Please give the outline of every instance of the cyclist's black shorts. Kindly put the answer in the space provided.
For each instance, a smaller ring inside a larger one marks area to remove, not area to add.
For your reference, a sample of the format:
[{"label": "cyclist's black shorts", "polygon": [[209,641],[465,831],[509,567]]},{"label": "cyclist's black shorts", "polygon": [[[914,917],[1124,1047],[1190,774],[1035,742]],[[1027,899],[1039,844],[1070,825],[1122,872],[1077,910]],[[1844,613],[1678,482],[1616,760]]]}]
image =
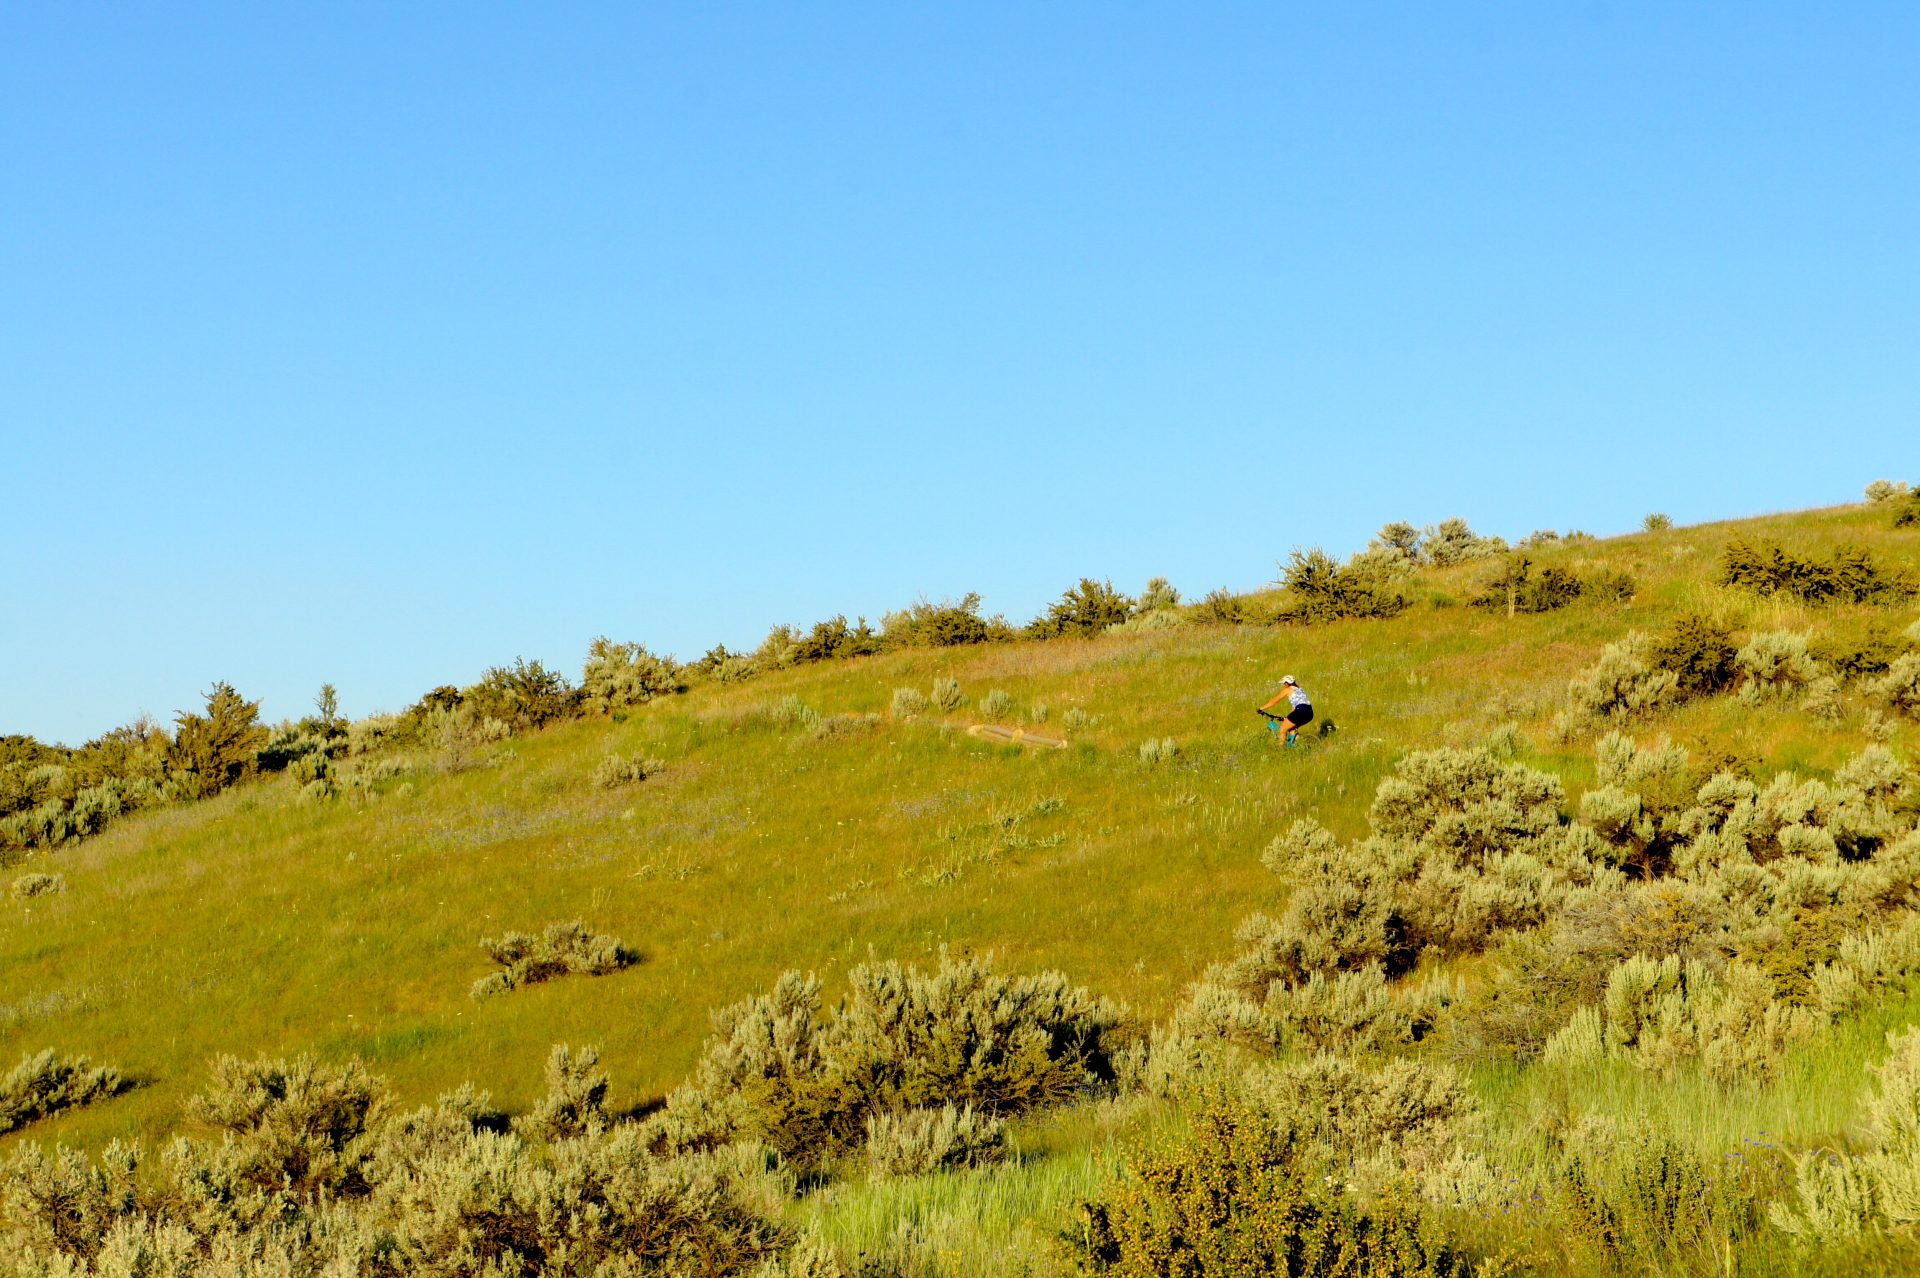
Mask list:
[{"label": "cyclist's black shorts", "polygon": [[1313,710],[1310,704],[1301,704],[1291,708],[1285,719],[1296,728],[1303,726],[1313,719]]}]

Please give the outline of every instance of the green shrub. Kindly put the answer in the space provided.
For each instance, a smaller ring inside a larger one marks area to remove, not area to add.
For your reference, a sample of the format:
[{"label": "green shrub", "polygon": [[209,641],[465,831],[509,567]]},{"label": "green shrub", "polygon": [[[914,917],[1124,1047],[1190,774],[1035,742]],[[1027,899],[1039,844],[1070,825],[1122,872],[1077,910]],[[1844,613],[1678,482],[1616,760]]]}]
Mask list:
[{"label": "green shrub", "polygon": [[582,920],[549,924],[538,937],[512,931],[501,937],[483,939],[479,945],[503,970],[481,979],[472,987],[472,997],[481,998],[545,981],[566,974],[598,976],[613,973],[638,962],[640,956],[610,935],[592,935]]},{"label": "green shrub", "polygon": [[1045,613],[1028,624],[1025,632],[1031,637],[1046,639],[1064,637],[1097,635],[1112,626],[1125,622],[1133,611],[1134,601],[1113,589],[1111,582],[1082,578],[1077,585],[1064,593]]},{"label": "green shrub", "polygon": [[182,711],[176,718],[177,729],[167,755],[168,785],[183,798],[207,797],[253,775],[257,769],[257,753],[267,744],[268,731],[258,723],[259,703],[246,701],[229,683],[219,682],[208,692],[204,716]]},{"label": "green shrub", "polygon": [[995,689],[988,692],[981,700],[979,708],[982,717],[989,720],[998,720],[1007,717],[1011,713],[1012,699],[1009,693],[999,689]]},{"label": "green shrub", "polygon": [[592,778],[595,788],[612,789],[643,781],[662,772],[666,765],[658,758],[610,753],[603,757],[595,767]]},{"label": "green shrub", "polygon": [[950,677],[943,677],[934,681],[929,694],[929,699],[933,705],[943,712],[951,712],[958,709],[966,700],[958,681]]},{"label": "green shrub", "polygon": [[67,889],[64,877],[58,874],[28,873],[15,878],[10,885],[10,895],[17,900],[26,900],[40,895],[61,893]]},{"label": "green shrub", "polygon": [[1581,599],[1586,587],[1581,578],[1571,571],[1550,565],[1535,572],[1531,559],[1524,555],[1513,555],[1508,558],[1501,574],[1490,581],[1482,593],[1470,601],[1474,607],[1506,610],[1510,613],[1535,614],[1554,610]]},{"label": "green shrub", "polygon": [[1673,527],[1673,521],[1670,516],[1663,513],[1654,513],[1646,516],[1642,524],[1643,532],[1656,533],[1668,531]]},{"label": "green shrub", "polygon": [[1063,716],[1062,721],[1063,727],[1069,731],[1079,731],[1091,726],[1094,720],[1085,710],[1079,707],[1069,707]]},{"label": "green shrub", "polygon": [[1644,1122],[1622,1127],[1600,1119],[1586,1119],[1568,1135],[1554,1179],[1565,1214],[1568,1242],[1593,1246],[1623,1271],[1655,1273],[1721,1271],[1722,1257],[1734,1243],[1757,1236],[1763,1229],[1758,1193],[1767,1171],[1734,1158],[1709,1163],[1690,1147]]},{"label": "green shrub", "polygon": [[118,1071],[110,1067],[95,1067],[84,1057],[60,1058],[51,1049],[26,1056],[0,1080],[0,1135],[66,1109],[84,1106],[116,1095],[126,1087]]},{"label": "green shrub", "polygon": [[1290,614],[1311,623],[1350,617],[1372,618],[1394,616],[1408,606],[1405,598],[1390,575],[1355,567],[1342,568],[1324,551],[1317,549],[1293,552],[1283,569],[1281,584],[1288,590]]},{"label": "green shrub", "polygon": [[1370,1068],[1344,1056],[1325,1053],[1286,1065],[1254,1070],[1247,1075],[1246,1088],[1256,1101],[1312,1141],[1323,1160],[1363,1179],[1435,1168],[1447,1158],[1455,1142],[1480,1128],[1482,1115],[1465,1078],[1446,1066],[1393,1057]]},{"label": "green shrub", "polygon": [[680,671],[671,660],[654,655],[638,643],[620,644],[602,636],[592,641],[583,669],[580,697],[581,706],[590,713],[603,713],[644,704],[658,697],[681,691]]},{"label": "green shrub", "polygon": [[1646,655],[1650,666],[1676,675],[1678,692],[1688,696],[1711,694],[1731,686],[1737,674],[1736,651],[1730,628],[1711,618],[1697,613],[1687,613],[1677,618],[1653,638]]},{"label": "green shrub", "polygon": [[923,598],[902,611],[887,613],[883,619],[883,640],[888,647],[951,647],[986,642],[993,637],[994,623],[980,617],[981,597],[978,593],[969,593],[957,602],[946,599],[936,604]]},{"label": "green shrub", "polygon": [[1920,493],[1914,493],[1906,497],[1896,508],[1892,526],[1897,529],[1916,526],[1920,526]]},{"label": "green shrub", "polygon": [[1202,598],[1199,608],[1199,619],[1205,622],[1236,625],[1244,623],[1247,618],[1246,603],[1242,598],[1223,587],[1212,591]]},{"label": "green shrub", "polygon": [[831,619],[815,624],[807,635],[795,639],[790,650],[790,662],[800,664],[843,659],[874,654],[880,650],[880,638],[862,617],[852,626],[843,615],[837,615]]},{"label": "green shrub", "polygon": [[1723,584],[1744,588],[1762,595],[1785,594],[1811,604],[1876,602],[1900,600],[1913,596],[1916,582],[1904,570],[1879,566],[1868,550],[1842,546],[1823,561],[1796,555],[1775,544],[1756,547],[1742,539],[1734,539],[1723,550],[1720,579]]},{"label": "green shrub", "polygon": [[1864,496],[1869,503],[1878,504],[1905,498],[1911,494],[1911,487],[1907,483],[1878,479],[1866,485]]},{"label": "green shrub", "polygon": [[495,719],[515,730],[534,729],[572,716],[580,706],[579,694],[560,672],[547,670],[541,662],[517,658],[513,667],[491,667],[478,683],[460,692],[459,707],[479,723]]},{"label": "green shrub", "polygon": [[1003,1120],[976,1111],[971,1107],[950,1105],[872,1114],[866,1125],[866,1162],[871,1175],[882,1178],[921,1176],[943,1170],[984,1166],[1000,1162],[1005,1154],[1005,1125]]},{"label": "green shrub", "polygon": [[891,715],[897,719],[906,719],[915,717],[926,712],[930,704],[926,695],[912,687],[898,687],[893,692],[890,704]]},{"label": "green shrub", "polygon": [[1315,1275],[1330,1278],[1393,1278],[1468,1274],[1471,1266],[1406,1196],[1392,1191],[1365,1207],[1330,1186],[1301,1131],[1239,1098],[1215,1094],[1198,1107],[1186,1138],[1140,1157],[1095,1200],[1081,1203],[1079,1223],[1063,1237],[1082,1272],[1132,1278],[1239,1278],[1243,1275]]}]

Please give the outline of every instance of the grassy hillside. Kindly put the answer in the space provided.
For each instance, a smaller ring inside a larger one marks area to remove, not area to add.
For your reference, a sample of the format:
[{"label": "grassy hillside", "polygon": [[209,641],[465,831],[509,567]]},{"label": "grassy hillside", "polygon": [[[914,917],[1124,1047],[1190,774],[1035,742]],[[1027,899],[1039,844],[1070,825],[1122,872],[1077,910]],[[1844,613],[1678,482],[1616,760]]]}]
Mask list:
[{"label": "grassy hillside", "polygon": [[[208,801],[137,816],[16,870],[58,870],[65,892],[0,902],[0,1065],[47,1046],[115,1064],[138,1084],[118,1099],[58,1115],[0,1139],[101,1146],[114,1137],[164,1138],[219,1053],[360,1057],[413,1104],[472,1080],[516,1113],[533,1104],[551,1043],[598,1043],[620,1108],[650,1107],[694,1067],[713,1009],[767,989],[785,968],[820,972],[831,992],[849,967],[875,957],[930,962],[940,949],[993,953],[1007,972],[1055,968],[1149,1022],[1164,1019],[1206,967],[1233,954],[1236,924],[1286,899],[1260,852],[1297,817],[1311,816],[1343,839],[1364,835],[1376,786],[1410,750],[1481,741],[1505,723],[1519,727],[1522,763],[1563,777],[1572,803],[1594,779],[1593,729],[1562,742],[1552,729],[1570,678],[1630,629],[1655,630],[1683,612],[1711,614],[1741,631],[1791,629],[1847,639],[1909,624],[1914,607],[1807,606],[1712,584],[1730,534],[1823,553],[1845,542],[1920,571],[1920,534],[1892,528],[1883,507],[1851,507],[1538,548],[1535,563],[1634,576],[1633,599],[1519,616],[1464,605],[1494,572],[1487,562],[1422,571],[1401,616],[1315,625],[1200,625],[1070,640],[900,652],[767,674],[487,746],[462,761],[412,753],[353,800],[303,803],[285,778],[241,787]],[[1682,1122],[1694,1140],[1812,1145],[1853,1140],[1868,1063],[1920,1007],[1898,1000],[1796,1052],[1777,1081],[1742,1093],[1602,1068],[1571,1081],[1535,1070],[1480,1069],[1474,1083],[1492,1110],[1520,1115],[1547,1105]],[[1633,731],[1742,761],[1753,775],[1828,773],[1867,745],[1868,704],[1851,684],[1832,723],[1718,696],[1685,703]],[[1091,1188],[1101,1155],[1169,1118],[1132,1111],[1072,1114],[1020,1129],[1027,1155],[983,1229],[1047,1231],[1017,1220]],[[611,976],[567,978],[477,1002],[468,988],[492,969],[479,939],[576,917],[638,950],[640,962]],[[941,1218],[935,1190],[835,1188],[804,1206],[846,1241],[890,1238],[903,1220]],[[1339,733],[1282,751],[1251,710],[1296,673]],[[993,689],[1072,743],[1062,752],[989,745],[963,733]],[[892,690],[955,677],[970,699],[955,712],[894,719]],[[658,757],[665,770],[633,785],[603,789],[593,775],[609,752]],[[1172,760],[1143,761],[1138,746],[1150,737],[1178,743]],[[1920,728],[1909,721],[1890,740],[1903,759]],[[1449,979],[1472,983],[1474,963],[1447,968]]]}]

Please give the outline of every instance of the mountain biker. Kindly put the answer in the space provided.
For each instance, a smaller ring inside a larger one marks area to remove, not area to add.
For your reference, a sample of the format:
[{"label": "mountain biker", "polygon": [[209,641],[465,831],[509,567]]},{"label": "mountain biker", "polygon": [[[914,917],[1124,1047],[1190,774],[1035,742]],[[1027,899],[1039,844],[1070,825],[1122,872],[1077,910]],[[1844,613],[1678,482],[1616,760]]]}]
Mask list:
[{"label": "mountain biker", "polygon": [[1312,720],[1314,712],[1308,695],[1298,684],[1294,676],[1288,675],[1283,678],[1281,690],[1259,709],[1264,714],[1285,698],[1291,707],[1281,722],[1285,729],[1285,744],[1290,746],[1295,743],[1299,729]]}]

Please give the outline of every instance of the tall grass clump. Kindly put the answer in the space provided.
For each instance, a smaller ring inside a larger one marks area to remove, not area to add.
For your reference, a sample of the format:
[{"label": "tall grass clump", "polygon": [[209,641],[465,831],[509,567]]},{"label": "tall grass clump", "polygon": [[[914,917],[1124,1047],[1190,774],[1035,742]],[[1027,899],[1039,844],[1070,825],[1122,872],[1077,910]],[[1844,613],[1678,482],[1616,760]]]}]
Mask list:
[{"label": "tall grass clump", "polygon": [[112,1097],[125,1089],[126,1084],[117,1070],[104,1066],[95,1067],[84,1057],[59,1057],[50,1049],[27,1055],[0,1080],[0,1135],[64,1110],[82,1106]]},{"label": "tall grass clump", "polygon": [[597,976],[614,973],[639,961],[639,955],[612,936],[592,934],[582,920],[551,923],[537,936],[515,931],[479,942],[484,952],[503,969],[478,980],[471,990],[473,998],[484,998],[570,974]]}]

